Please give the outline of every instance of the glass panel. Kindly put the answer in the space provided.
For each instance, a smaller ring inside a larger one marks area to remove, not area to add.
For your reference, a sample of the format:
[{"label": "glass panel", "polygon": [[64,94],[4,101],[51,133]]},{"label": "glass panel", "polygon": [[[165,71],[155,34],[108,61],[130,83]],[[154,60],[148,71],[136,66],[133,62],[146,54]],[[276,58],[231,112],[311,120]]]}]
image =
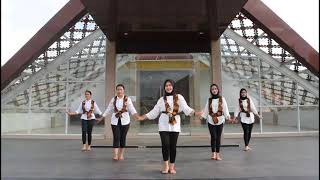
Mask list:
[{"label": "glass panel", "polygon": [[297,108],[295,107],[264,107],[263,106],[262,111],[263,120],[262,118],[263,125],[262,123],[263,132],[296,132],[298,131],[297,126]]},{"label": "glass panel", "polygon": [[222,73],[223,79],[257,79],[259,78],[258,69],[258,63],[257,58],[252,57],[240,57],[234,56],[236,57],[228,56],[222,56]]},{"label": "glass panel", "polygon": [[319,131],[319,106],[300,106],[300,130],[303,131]]},{"label": "glass panel", "polygon": [[[239,119],[238,122],[232,124],[227,121],[226,122],[224,126],[224,133],[243,133],[242,126],[241,127],[241,122]],[[255,116],[255,121],[253,127],[252,132],[258,133],[262,132],[260,130],[260,121],[259,117]],[[232,118],[234,116],[234,112],[236,107],[234,106],[228,106],[229,111]],[[255,104],[257,109],[259,112],[259,107],[258,109],[256,102]]]},{"label": "glass panel", "polygon": [[261,74],[261,79],[281,79],[279,80],[286,78],[286,76],[282,73],[277,70],[268,64],[264,62],[261,59],[261,64],[260,68]]},{"label": "glass panel", "polygon": [[26,118],[29,114],[27,109],[15,109],[11,108],[13,109],[1,109],[1,134],[26,134],[30,128],[29,125],[29,120],[31,120],[30,118]]},{"label": "glass panel", "polygon": [[[6,108],[7,110],[11,109],[9,110],[22,109],[20,108],[24,109],[29,107],[29,89],[28,89],[24,91],[23,92],[18,94],[10,99],[7,100],[9,100],[8,103],[4,104],[1,104],[1,108],[7,107]],[[7,98],[9,97],[5,97],[3,98]]]},{"label": "glass panel", "polygon": [[264,102],[264,104],[273,105],[294,105],[297,103],[296,98],[296,83],[293,81],[268,81],[263,80],[262,82],[261,80],[261,94],[262,102]]},{"label": "glass panel", "polygon": [[[225,78],[222,82],[222,93],[223,97],[225,97],[228,107],[231,116],[234,116],[234,112],[237,107],[239,103],[238,101],[240,93],[240,89],[243,88],[247,89],[247,94],[253,102],[258,112],[259,110],[259,82],[257,81],[252,81],[248,80],[244,81],[238,81],[226,79]],[[224,127],[224,132],[227,133],[242,133],[242,129],[240,121],[236,124],[231,124],[227,122],[226,123]],[[259,119],[256,117],[252,132],[260,132],[260,130]]]},{"label": "glass panel", "polygon": [[31,120],[31,134],[64,134],[65,132],[65,120],[66,116],[65,109],[33,109],[31,113],[27,115],[29,116]]},{"label": "glass panel", "polygon": [[66,101],[66,83],[60,83],[40,82],[36,82],[32,87],[32,108],[51,107],[65,107]]},{"label": "glass panel", "polygon": [[[210,91],[209,93],[211,78],[210,54],[208,53],[195,53],[194,56],[194,70],[193,68],[194,73],[193,77],[192,86],[190,89],[191,93],[191,99],[193,102],[193,108],[197,111],[203,110],[207,101],[210,96]],[[191,130],[191,135],[203,135],[203,134],[207,135],[208,134],[208,130],[207,121],[204,119],[200,119],[196,117],[191,119],[191,127],[190,132]]]},{"label": "glass panel", "polygon": [[[139,71],[138,74],[139,80],[139,85],[140,89],[138,98],[139,104],[140,114],[144,114],[152,110],[154,106],[157,102],[159,98],[163,96],[164,92],[163,91],[163,83],[166,78],[173,79],[176,83],[176,92],[182,95],[185,99],[188,105],[192,107],[190,103],[190,91],[191,71]],[[158,132],[158,118],[151,121],[144,121],[140,122],[140,132],[144,133],[148,132]],[[181,115],[181,129],[182,127],[181,133],[189,131],[190,125],[190,117]]]},{"label": "glass panel", "polygon": [[319,98],[317,97],[313,94],[308,91],[304,88],[300,86],[298,86],[299,103],[301,105],[319,105]]},{"label": "glass panel", "polygon": [[[102,113],[105,111],[107,105],[105,105],[105,83],[101,82],[76,82],[78,83],[72,82],[74,83],[69,83],[69,88],[68,86],[69,92],[68,96],[69,102],[68,109],[73,112],[77,110],[77,109],[81,103],[85,98],[84,94],[86,90],[90,90],[92,93],[91,99],[93,99],[97,104]],[[81,115],[77,115],[73,116],[70,116],[69,119],[68,134],[81,134],[81,118],[80,120]],[[104,120],[100,123],[95,125],[93,130],[93,134],[103,134],[104,132]],[[95,114],[97,118],[99,115]]]},{"label": "glass panel", "polygon": [[[190,107],[200,110],[202,105],[204,105],[209,93],[210,71],[210,64],[208,58],[208,54],[204,53],[200,54],[154,54],[150,55],[146,54],[139,55],[133,54],[119,54],[117,57],[117,62],[116,83],[123,83],[126,87],[126,94],[131,97],[138,113],[143,114],[148,112],[153,108],[157,101],[163,93],[162,87],[164,80],[170,78],[176,81],[176,88],[177,92],[183,95]],[[137,122],[131,122],[129,133],[143,134],[158,133],[158,119],[154,120]],[[195,130],[195,134],[199,130],[200,133],[202,129],[201,125],[206,123],[186,116],[182,120],[182,134],[186,135],[190,135],[191,127]]]}]

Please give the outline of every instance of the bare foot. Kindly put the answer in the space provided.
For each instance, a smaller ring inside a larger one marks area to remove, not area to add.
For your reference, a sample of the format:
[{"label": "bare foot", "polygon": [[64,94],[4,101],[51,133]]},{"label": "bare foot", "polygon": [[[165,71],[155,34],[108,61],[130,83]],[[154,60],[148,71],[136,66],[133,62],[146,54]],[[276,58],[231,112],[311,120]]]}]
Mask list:
[{"label": "bare foot", "polygon": [[169,172],[169,167],[165,167],[163,171],[162,169],[161,172],[163,174],[168,174]]},{"label": "bare foot", "polygon": [[246,146],[244,150],[244,151],[248,151],[252,149],[248,146]]},{"label": "bare foot", "polygon": [[222,159],[219,154],[218,152],[217,155],[216,160],[221,161]]},{"label": "bare foot", "polygon": [[166,161],[164,162],[164,166],[162,170],[159,171],[163,174],[168,174],[169,172],[169,163],[170,162]]},{"label": "bare foot", "polygon": [[84,144],[81,150],[84,151],[86,151],[87,147],[86,144]]},{"label": "bare foot", "polygon": [[211,158],[212,160],[216,160],[216,152],[213,152]]},{"label": "bare foot", "polygon": [[115,154],[114,152],[113,157],[112,159],[116,161],[118,161],[119,160],[118,155],[119,154]]},{"label": "bare foot", "polygon": [[171,164],[171,166],[169,172],[172,174],[176,174],[175,166]]},{"label": "bare foot", "polygon": [[119,160],[118,157],[118,148],[114,148],[113,151],[113,158],[112,159],[116,161]]},{"label": "bare foot", "polygon": [[119,151],[119,160],[124,160],[124,148],[120,148]]}]

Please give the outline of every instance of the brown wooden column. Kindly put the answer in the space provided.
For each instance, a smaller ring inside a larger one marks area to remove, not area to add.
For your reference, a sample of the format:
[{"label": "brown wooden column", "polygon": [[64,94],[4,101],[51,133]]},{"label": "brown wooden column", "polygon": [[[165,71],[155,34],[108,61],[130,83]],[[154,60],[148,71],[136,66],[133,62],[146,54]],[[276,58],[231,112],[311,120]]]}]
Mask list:
[{"label": "brown wooden column", "polygon": [[220,42],[220,38],[217,40],[212,40],[211,43],[211,62],[212,74],[211,79],[213,84],[214,83],[218,85],[221,92],[222,92],[222,79],[221,72],[222,74],[221,67],[221,57]]},{"label": "brown wooden column", "polygon": [[[200,79],[201,73],[200,75],[201,66],[200,68],[201,64],[200,62],[197,58],[195,61],[194,59],[193,66],[194,71],[193,78],[193,107],[195,110],[196,111],[201,111],[200,96],[200,83],[201,85]],[[197,117],[193,117],[191,124],[193,127],[197,127],[201,126],[201,122],[199,118]]]},{"label": "brown wooden column", "polygon": [[[211,63],[212,75],[211,77],[212,83],[218,84],[219,88],[220,95],[223,95],[222,88],[222,82],[221,59],[220,41],[220,37],[218,40],[212,40],[211,43]],[[221,137],[221,144],[223,144],[224,138],[224,129],[223,129]]]},{"label": "brown wooden column", "polygon": [[[115,95],[115,91],[116,73],[116,42],[112,41],[106,40],[106,57],[105,80],[105,99],[106,109],[108,105],[108,104],[110,101]],[[111,126],[111,115],[110,115],[105,118],[105,133],[104,131],[105,138],[111,138],[112,133]]]}]

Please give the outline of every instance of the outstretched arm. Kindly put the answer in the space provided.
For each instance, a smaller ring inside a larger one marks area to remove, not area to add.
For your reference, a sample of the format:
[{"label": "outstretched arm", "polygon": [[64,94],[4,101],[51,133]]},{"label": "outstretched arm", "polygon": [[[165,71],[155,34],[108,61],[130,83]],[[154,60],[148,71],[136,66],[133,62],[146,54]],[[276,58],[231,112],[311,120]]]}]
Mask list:
[{"label": "outstretched arm", "polygon": [[161,98],[160,98],[157,103],[151,111],[146,114],[141,116],[140,119],[140,120],[149,119],[153,119],[157,118],[161,111],[161,107],[162,103],[161,102]]},{"label": "outstretched arm", "polygon": [[70,116],[80,114],[82,113],[82,103],[80,103],[80,104],[76,111],[75,112],[71,112],[68,110],[65,112]]},{"label": "outstretched arm", "polygon": [[[134,115],[136,120],[141,121],[145,120],[146,118],[147,120],[147,116],[145,115],[140,115],[136,114]],[[136,115],[136,116],[135,117],[135,115]]]},{"label": "outstretched arm", "polygon": [[228,108],[227,103],[224,97],[222,99],[223,112],[227,120],[231,121],[231,120]]},{"label": "outstretched arm", "polygon": [[256,108],[252,100],[250,102],[251,111],[261,119],[262,119],[262,117],[258,112],[256,109]]},{"label": "outstretched arm", "polygon": [[65,112],[70,116],[80,114],[76,112],[71,112],[67,111]]},{"label": "outstretched arm", "polygon": [[179,100],[180,104],[178,105],[180,105],[183,112],[188,116],[195,115],[195,110],[189,107],[187,103],[182,95],[179,95]]}]

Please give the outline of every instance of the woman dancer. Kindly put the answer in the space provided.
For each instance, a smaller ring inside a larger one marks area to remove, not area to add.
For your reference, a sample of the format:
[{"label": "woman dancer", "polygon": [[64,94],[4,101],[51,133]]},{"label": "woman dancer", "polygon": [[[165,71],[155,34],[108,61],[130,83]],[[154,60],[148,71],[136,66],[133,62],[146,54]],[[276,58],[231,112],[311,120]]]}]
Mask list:
[{"label": "woman dancer", "polygon": [[[94,100],[91,99],[92,92],[88,90],[86,90],[85,93],[85,100],[81,102],[78,108],[75,112],[71,112],[67,111],[67,113],[69,116],[73,115],[82,114],[81,117],[82,137],[82,142],[83,144],[82,151],[90,151],[91,149],[92,132],[95,121],[96,118],[94,113],[101,115],[102,113]],[[88,135],[88,143],[86,143],[86,135]]]},{"label": "woman dancer", "polygon": [[261,120],[262,118],[263,117],[259,115],[253,102],[248,96],[247,98],[247,90],[243,88],[240,91],[240,96],[238,102],[239,102],[239,106],[237,107],[234,115],[233,122],[237,122],[235,120],[239,115],[240,117],[241,123],[243,130],[243,135],[245,146],[245,151],[251,150],[250,146],[249,148],[250,137],[251,139],[251,134],[254,122],[255,121],[254,114],[258,116]]},{"label": "woman dancer", "polygon": [[128,96],[125,95],[125,88],[123,84],[118,84],[116,87],[116,96],[110,100],[109,104],[107,108],[103,114],[102,117],[97,119],[98,123],[108,115],[112,113],[111,122],[111,126],[113,134],[113,160],[124,160],[124,152],[126,145],[126,136],[130,126],[130,118],[129,113],[135,117],[135,118],[139,117],[135,109],[131,100]]},{"label": "woman dancer", "polygon": [[211,137],[211,146],[212,154],[211,159],[216,160],[222,160],[220,154],[221,136],[225,119],[230,119],[230,116],[225,98],[219,95],[219,89],[217,85],[213,83],[210,87],[210,92],[211,96],[208,100],[203,111],[202,117],[208,120],[208,126]]},{"label": "woman dancer", "polygon": [[[166,79],[163,86],[165,92],[164,96],[159,99],[153,109],[148,113],[142,116],[139,116],[139,120],[143,120],[147,118],[149,119],[153,119],[157,118],[160,113],[159,124],[158,124],[162,147],[162,153],[164,164],[164,168],[161,172],[165,174],[169,173],[174,174],[176,173],[175,165],[176,151],[176,146],[178,138],[179,133],[181,130],[180,124],[181,122],[180,116],[178,113],[182,112],[188,116],[196,114],[196,115],[200,115],[200,112],[195,113],[193,109],[188,106],[183,96],[179,94],[176,94],[175,89],[175,84],[174,80]],[[169,164],[169,158],[170,160],[170,167]]]}]

